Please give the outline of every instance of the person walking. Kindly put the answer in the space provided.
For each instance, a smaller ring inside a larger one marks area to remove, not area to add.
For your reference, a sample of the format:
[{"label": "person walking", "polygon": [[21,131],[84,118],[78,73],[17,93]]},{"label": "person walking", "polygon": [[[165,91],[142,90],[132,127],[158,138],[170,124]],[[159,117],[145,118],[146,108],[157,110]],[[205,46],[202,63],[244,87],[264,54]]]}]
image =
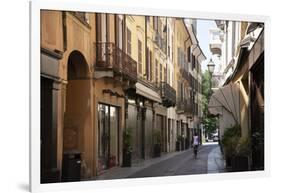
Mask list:
[{"label": "person walking", "polygon": [[192,146],[193,145],[194,159],[197,159],[198,148],[199,144],[199,137],[197,133],[196,131],[194,135],[193,136],[192,142],[193,140],[192,144],[193,142]]}]

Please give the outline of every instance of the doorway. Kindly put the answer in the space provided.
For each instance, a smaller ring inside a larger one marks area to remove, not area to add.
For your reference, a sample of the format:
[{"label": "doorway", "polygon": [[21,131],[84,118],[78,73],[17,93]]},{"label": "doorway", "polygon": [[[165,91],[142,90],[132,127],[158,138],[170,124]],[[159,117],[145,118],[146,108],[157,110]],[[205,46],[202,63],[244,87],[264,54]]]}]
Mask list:
[{"label": "doorway", "polygon": [[[90,75],[88,65],[82,53],[78,51],[74,51],[70,53],[68,58],[67,73],[67,82],[65,94],[65,106],[64,117],[63,140],[63,157],[62,168],[65,168],[65,176],[68,170],[72,171],[77,166],[75,165],[68,166],[70,161],[70,157],[76,155],[81,159],[85,166],[82,170],[90,174],[93,170],[93,162],[92,158],[93,154],[92,125],[91,121],[92,117],[91,110],[91,80],[89,79]],[[80,174],[80,171],[77,171],[77,174]],[[80,170],[78,166],[78,170]]]},{"label": "doorway", "polygon": [[119,165],[119,111],[119,107],[111,106],[112,105],[103,104],[99,103],[101,104],[98,104],[98,171],[102,171],[114,166]]}]

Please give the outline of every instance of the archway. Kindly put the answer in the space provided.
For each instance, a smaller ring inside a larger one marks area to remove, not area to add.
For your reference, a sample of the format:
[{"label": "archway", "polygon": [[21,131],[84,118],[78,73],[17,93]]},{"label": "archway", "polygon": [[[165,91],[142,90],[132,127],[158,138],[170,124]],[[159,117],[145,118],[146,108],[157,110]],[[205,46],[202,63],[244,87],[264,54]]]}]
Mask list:
[{"label": "archway", "polygon": [[62,178],[66,181],[75,181],[75,179],[79,180],[80,176],[79,177],[80,171],[76,171],[78,176],[74,177],[75,178],[66,175],[64,171],[67,171],[66,164],[70,171],[72,169],[68,167],[75,167],[79,168],[82,166],[69,166],[69,157],[71,153],[74,158],[76,155],[78,160],[80,156],[82,156],[82,160],[87,166],[89,172],[91,167],[92,153],[92,141],[91,136],[93,136],[92,132],[91,119],[91,83],[89,78],[90,72],[86,61],[83,55],[78,51],[73,51],[69,56],[68,61],[67,78],[68,82],[66,88],[64,121],[63,142],[63,150],[64,154],[63,165],[63,174]]}]

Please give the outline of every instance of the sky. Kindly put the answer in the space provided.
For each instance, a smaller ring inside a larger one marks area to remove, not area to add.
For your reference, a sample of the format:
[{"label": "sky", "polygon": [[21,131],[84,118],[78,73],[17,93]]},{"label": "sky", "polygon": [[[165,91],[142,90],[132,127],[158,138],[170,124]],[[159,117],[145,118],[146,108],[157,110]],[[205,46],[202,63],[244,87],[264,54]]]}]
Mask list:
[{"label": "sky", "polygon": [[214,20],[199,20],[198,18],[197,23],[197,38],[199,42],[199,44],[201,48],[207,59],[206,60],[202,62],[202,71],[203,73],[206,69],[207,71],[207,65],[210,60],[212,53],[210,52],[209,45],[210,40],[209,29],[216,28],[216,24],[215,24]]}]

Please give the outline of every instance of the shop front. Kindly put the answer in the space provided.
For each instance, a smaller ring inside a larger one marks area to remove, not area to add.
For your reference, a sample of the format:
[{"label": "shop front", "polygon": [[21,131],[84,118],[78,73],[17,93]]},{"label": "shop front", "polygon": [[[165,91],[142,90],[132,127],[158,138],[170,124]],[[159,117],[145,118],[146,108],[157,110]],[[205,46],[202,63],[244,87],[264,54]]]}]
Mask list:
[{"label": "shop front", "polygon": [[118,152],[120,144],[120,134],[119,119],[120,107],[114,106],[107,104],[99,103],[98,106],[98,165],[99,171],[103,170],[119,165],[120,161],[120,156]]}]

